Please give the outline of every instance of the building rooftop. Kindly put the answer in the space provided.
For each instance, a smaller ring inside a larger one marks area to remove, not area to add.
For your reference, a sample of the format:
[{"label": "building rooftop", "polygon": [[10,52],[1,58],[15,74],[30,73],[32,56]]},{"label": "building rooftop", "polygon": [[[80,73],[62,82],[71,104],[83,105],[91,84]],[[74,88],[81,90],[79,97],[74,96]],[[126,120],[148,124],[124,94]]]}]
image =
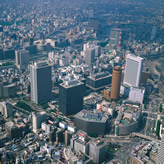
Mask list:
[{"label": "building rooftop", "polygon": [[119,107],[119,112],[117,117],[115,121],[115,124],[124,125],[125,125],[125,126],[134,122],[138,121],[139,117],[140,119],[141,111],[141,107],[136,105],[137,104],[127,104],[129,103],[125,104],[127,103],[123,104],[123,105]]},{"label": "building rooftop", "polygon": [[35,62],[32,66],[37,68],[41,67],[48,66],[48,63],[47,62],[39,61],[40,62]]},{"label": "building rooftop", "polygon": [[84,84],[83,82],[76,80],[68,80],[70,81],[65,81],[61,84],[59,85],[65,88],[69,88],[77,86]]},{"label": "building rooftop", "polygon": [[150,155],[153,155],[157,157],[159,147],[157,142],[142,142],[134,148],[133,149],[131,153],[131,156],[136,160],[140,162],[153,162],[151,161],[155,159],[150,157],[152,156]]},{"label": "building rooftop", "polygon": [[4,85],[6,86],[3,86],[7,88],[8,87],[12,87],[16,86],[15,83],[11,83],[13,84]]},{"label": "building rooftop", "polygon": [[103,142],[101,138],[97,138],[97,139],[91,141],[91,144],[93,144],[97,147],[99,147],[100,145],[100,147],[105,145],[104,140]]},{"label": "building rooftop", "polygon": [[139,56],[137,56],[133,54],[128,54],[127,57],[135,60],[137,59],[138,60],[142,60],[144,59]]},{"label": "building rooftop", "polygon": [[105,115],[101,113],[96,113],[90,112],[86,110],[83,110],[81,111],[74,116],[75,117],[85,120],[93,122],[102,122],[102,123],[107,121],[108,117]]},{"label": "building rooftop", "polygon": [[104,79],[102,78],[113,76],[107,72],[103,72],[95,74],[94,74],[90,76],[87,77],[93,80],[97,80]]}]

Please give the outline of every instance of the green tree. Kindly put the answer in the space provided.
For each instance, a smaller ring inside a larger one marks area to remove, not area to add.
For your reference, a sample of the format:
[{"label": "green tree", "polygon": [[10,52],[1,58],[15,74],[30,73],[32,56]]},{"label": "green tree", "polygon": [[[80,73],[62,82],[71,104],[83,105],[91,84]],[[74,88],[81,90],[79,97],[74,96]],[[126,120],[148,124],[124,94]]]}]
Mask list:
[{"label": "green tree", "polygon": [[156,129],[156,136],[158,136],[159,138],[160,126],[161,123],[158,119]]},{"label": "green tree", "polygon": [[49,107],[48,103],[42,103],[41,105],[43,109],[47,109]]},{"label": "green tree", "polygon": [[24,102],[22,101],[18,101],[20,102],[17,102],[16,106],[25,110],[29,112],[34,111],[31,107]]},{"label": "green tree", "polygon": [[160,104],[159,111],[161,114],[162,110],[162,104]]}]

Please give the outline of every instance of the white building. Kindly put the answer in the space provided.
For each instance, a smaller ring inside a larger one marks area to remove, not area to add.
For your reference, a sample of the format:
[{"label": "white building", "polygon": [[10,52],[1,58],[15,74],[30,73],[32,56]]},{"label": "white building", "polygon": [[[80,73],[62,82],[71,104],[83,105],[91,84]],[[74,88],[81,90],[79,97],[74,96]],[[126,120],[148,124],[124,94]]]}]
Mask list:
[{"label": "white building", "polygon": [[42,130],[46,132],[48,135],[52,130],[52,126],[50,124],[46,124],[44,121],[41,125]]},{"label": "white building", "polygon": [[46,114],[43,112],[37,114],[33,113],[32,114],[32,119],[33,131],[36,133],[38,129],[42,128],[41,127],[41,125],[46,119]]},{"label": "white building", "polygon": [[59,127],[63,129],[66,129],[68,125],[67,124],[66,122],[59,122]]},{"label": "white building", "polygon": [[142,73],[143,63],[143,58],[139,57],[140,56],[135,56],[131,54],[128,54],[126,59],[126,63],[124,77],[124,84],[126,84],[130,86],[140,87],[138,86],[140,86],[140,82]]},{"label": "white building", "polygon": [[130,87],[129,98],[128,99],[132,101],[138,102],[142,104],[144,99],[145,89],[138,87]]},{"label": "white building", "polygon": [[85,52],[85,63],[88,65],[94,64],[93,63],[95,59],[95,49],[93,48],[87,48],[87,50]]},{"label": "white building", "polygon": [[67,130],[74,133],[76,132],[76,127],[69,125],[68,124]]},{"label": "white building", "polygon": [[87,65],[91,65],[94,61],[95,60],[95,56],[100,56],[101,54],[101,49],[98,45],[91,43],[93,44],[89,43],[87,43],[83,45],[83,54],[85,58],[85,61]]},{"label": "white building", "polygon": [[12,105],[7,102],[1,102],[0,105],[0,111],[3,115],[6,119],[7,118],[13,115],[13,110]]}]

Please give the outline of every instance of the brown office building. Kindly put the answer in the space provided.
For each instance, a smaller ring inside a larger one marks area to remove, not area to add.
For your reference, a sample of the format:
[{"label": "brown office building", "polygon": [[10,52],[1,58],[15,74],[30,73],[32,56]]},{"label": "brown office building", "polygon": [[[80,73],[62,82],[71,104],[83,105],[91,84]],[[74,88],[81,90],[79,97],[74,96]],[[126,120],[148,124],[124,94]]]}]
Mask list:
[{"label": "brown office building", "polygon": [[119,97],[120,91],[120,87],[122,74],[122,70],[120,66],[116,66],[113,71],[112,78],[111,93],[111,99],[118,99]]}]

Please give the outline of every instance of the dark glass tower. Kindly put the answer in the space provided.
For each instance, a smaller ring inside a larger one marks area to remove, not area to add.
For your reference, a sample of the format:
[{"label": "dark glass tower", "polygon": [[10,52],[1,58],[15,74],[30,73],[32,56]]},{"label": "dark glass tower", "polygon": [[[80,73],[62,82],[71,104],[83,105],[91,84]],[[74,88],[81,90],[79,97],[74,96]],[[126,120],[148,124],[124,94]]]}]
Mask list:
[{"label": "dark glass tower", "polygon": [[65,82],[59,86],[59,108],[60,112],[61,112],[65,115],[73,115],[77,113],[83,109],[83,99],[84,87],[84,83],[74,80],[70,81]]}]

